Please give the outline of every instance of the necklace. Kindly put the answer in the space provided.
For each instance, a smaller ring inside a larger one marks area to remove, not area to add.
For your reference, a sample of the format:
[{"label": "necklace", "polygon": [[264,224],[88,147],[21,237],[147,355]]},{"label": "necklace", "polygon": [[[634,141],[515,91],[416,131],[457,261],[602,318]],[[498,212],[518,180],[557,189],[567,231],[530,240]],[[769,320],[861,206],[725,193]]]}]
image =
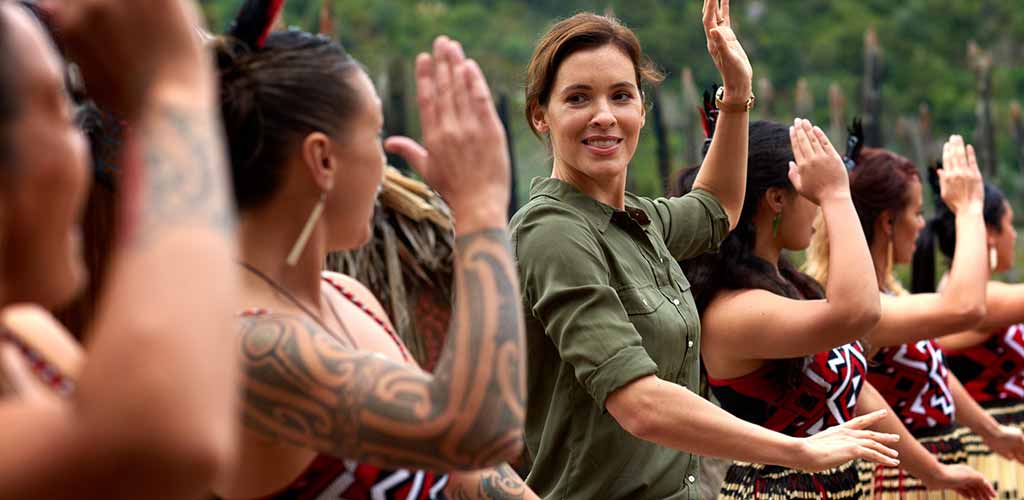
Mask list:
[{"label": "necklace", "polygon": [[348,330],[334,306],[331,300],[327,300],[328,306],[346,338],[343,339],[323,322],[320,317],[303,304],[299,299],[286,288],[255,267],[243,261],[238,261],[242,267],[258,277],[295,305],[320,326],[330,335],[342,344],[347,344],[354,349],[359,347],[354,338]]}]

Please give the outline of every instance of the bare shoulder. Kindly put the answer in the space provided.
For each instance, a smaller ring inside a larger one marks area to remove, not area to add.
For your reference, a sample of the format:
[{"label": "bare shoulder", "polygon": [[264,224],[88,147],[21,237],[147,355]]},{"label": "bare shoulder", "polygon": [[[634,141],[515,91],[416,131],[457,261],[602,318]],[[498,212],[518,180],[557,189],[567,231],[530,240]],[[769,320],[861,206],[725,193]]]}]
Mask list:
[{"label": "bare shoulder", "polygon": [[354,297],[369,308],[380,317],[387,320],[387,314],[376,296],[362,283],[350,276],[341,273],[329,271],[324,271],[322,274],[327,280],[340,287],[347,292],[351,293]]}]

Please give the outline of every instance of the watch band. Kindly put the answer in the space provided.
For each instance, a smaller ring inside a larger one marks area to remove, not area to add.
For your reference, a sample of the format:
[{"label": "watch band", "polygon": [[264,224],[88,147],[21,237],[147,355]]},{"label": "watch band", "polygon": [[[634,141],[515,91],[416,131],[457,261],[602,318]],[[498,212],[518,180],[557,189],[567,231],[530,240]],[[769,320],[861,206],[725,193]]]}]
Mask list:
[{"label": "watch band", "polygon": [[719,87],[716,93],[715,100],[716,106],[719,111],[726,113],[743,113],[748,112],[753,109],[755,102],[755,97],[752,93],[745,103],[731,103],[723,101],[724,93],[724,87]]}]

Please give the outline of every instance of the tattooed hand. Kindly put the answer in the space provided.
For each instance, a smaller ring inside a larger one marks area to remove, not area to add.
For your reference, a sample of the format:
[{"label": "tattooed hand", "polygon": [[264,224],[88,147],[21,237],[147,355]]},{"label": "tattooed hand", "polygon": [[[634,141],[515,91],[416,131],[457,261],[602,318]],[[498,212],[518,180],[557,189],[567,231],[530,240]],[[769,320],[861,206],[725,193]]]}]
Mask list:
[{"label": "tattooed hand", "polygon": [[524,482],[520,476],[506,463],[493,469],[468,473],[454,473],[449,476],[449,482],[445,492],[451,500],[531,500],[539,498]]},{"label": "tattooed hand", "polygon": [[393,362],[380,355],[344,347],[328,333],[307,319],[288,315],[262,316],[246,320],[243,335],[243,362],[247,374],[245,386],[245,424],[259,433],[318,451],[386,467],[475,470],[516,458],[522,446],[522,427],[525,416],[525,359],[521,308],[516,273],[504,230],[482,230],[459,237],[456,242],[456,304],[444,351],[433,376],[413,366]]}]

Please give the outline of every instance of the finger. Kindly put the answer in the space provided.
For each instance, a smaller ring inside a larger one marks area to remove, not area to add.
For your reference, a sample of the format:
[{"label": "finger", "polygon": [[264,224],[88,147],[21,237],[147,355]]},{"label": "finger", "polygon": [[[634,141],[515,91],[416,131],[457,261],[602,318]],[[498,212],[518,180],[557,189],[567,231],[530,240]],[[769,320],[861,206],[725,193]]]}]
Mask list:
[{"label": "finger", "polygon": [[881,421],[888,413],[888,409],[880,409],[868,414],[857,417],[840,426],[849,429],[865,429]]},{"label": "finger", "polygon": [[897,443],[899,440],[899,435],[895,434],[885,433],[868,430],[855,431],[860,438],[869,439],[881,443],[885,445]]},{"label": "finger", "polygon": [[431,56],[425,53],[420,53],[416,59],[416,64],[415,73],[417,89],[417,97],[420,110],[420,120],[424,136],[437,129],[436,106],[436,84],[434,62]]},{"label": "finger", "polygon": [[801,122],[796,127],[797,146],[801,149],[802,154],[805,159],[809,160],[813,157],[815,153],[808,136],[807,131],[803,126]]},{"label": "finger", "polygon": [[829,155],[838,155],[838,153],[835,149],[833,145],[830,141],[828,137],[820,127],[814,126],[813,130],[815,136],[818,140],[821,145],[824,152]]},{"label": "finger", "polygon": [[898,466],[900,462],[898,459],[886,456],[872,449],[864,447],[858,447],[857,453],[858,458],[879,464],[893,467]]},{"label": "finger", "polygon": [[460,121],[467,119],[466,115],[470,110],[470,99],[465,77],[463,73],[465,64],[465,55],[462,46],[458,41],[452,40],[448,45],[448,54],[451,73],[452,91],[453,100],[458,117]]},{"label": "finger", "polygon": [[730,9],[729,0],[721,0],[720,13],[720,18],[724,20],[724,26],[731,26]]},{"label": "finger", "polygon": [[899,453],[895,450],[870,439],[859,439],[858,443],[862,446],[876,451],[883,455],[893,458],[898,458]]},{"label": "finger", "polygon": [[436,90],[435,112],[438,124],[445,130],[449,130],[453,127],[456,116],[456,108],[453,95],[451,57],[449,50],[450,41],[447,37],[441,36],[434,41],[434,67]]},{"label": "finger", "polygon": [[800,180],[799,176],[797,172],[797,164],[791,160],[789,163],[788,177],[793,185],[799,190],[802,184]]},{"label": "finger", "polygon": [[980,172],[979,166],[977,160],[975,148],[971,145],[966,145],[966,159],[967,167],[970,171],[975,172]]},{"label": "finger", "polygon": [[966,167],[966,152],[964,142],[962,136],[958,135],[954,135],[951,139],[953,149],[954,161],[957,171]]},{"label": "finger", "polygon": [[706,36],[710,41],[710,30],[717,27],[717,19],[718,15],[717,8],[717,0],[705,0],[703,10],[703,24]]},{"label": "finger", "polygon": [[478,64],[475,60],[469,59],[466,63],[464,76],[471,100],[473,114],[477,116],[480,123],[501,125],[486,78]]},{"label": "finger", "polygon": [[429,173],[429,155],[427,150],[421,145],[411,138],[400,136],[388,137],[384,142],[384,148],[388,153],[397,154],[407,161],[417,172],[426,179]]},{"label": "finger", "polygon": [[810,121],[805,119],[803,122],[804,131],[808,138],[809,143],[815,155],[823,155],[825,151],[823,146],[820,142],[814,130],[815,127],[812,125]]},{"label": "finger", "polygon": [[790,127],[789,131],[791,143],[791,148],[793,152],[795,161],[797,165],[805,163],[806,157],[803,151],[800,146],[799,140],[797,134],[797,128],[795,125]]}]

